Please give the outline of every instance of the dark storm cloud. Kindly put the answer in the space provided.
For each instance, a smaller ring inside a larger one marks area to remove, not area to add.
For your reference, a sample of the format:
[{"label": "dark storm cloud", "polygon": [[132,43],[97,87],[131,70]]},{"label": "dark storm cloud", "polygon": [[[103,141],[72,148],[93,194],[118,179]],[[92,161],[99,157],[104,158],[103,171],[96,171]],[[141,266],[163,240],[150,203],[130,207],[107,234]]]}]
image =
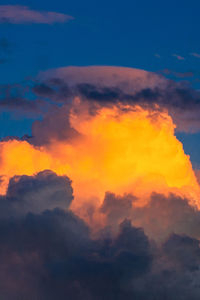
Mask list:
[{"label": "dark storm cloud", "polygon": [[68,177],[56,176],[52,171],[45,171],[33,176],[20,176],[11,178],[6,196],[2,196],[1,202],[0,227],[0,261],[1,265],[0,276],[0,297],[4,299],[65,299],[100,299],[125,299],[129,294],[127,287],[131,281],[149,271],[152,259],[149,242],[142,229],[134,228],[127,219],[120,224],[118,234],[114,237],[104,238],[101,234],[98,240],[90,239],[88,226],[67,208],[72,200],[72,191]]},{"label": "dark storm cloud", "polygon": [[150,108],[155,109],[156,105],[159,104],[161,108],[175,109],[179,109],[183,110],[187,109],[191,110],[200,109],[200,94],[186,86],[178,84],[170,80],[164,89],[159,87],[142,89],[135,93],[128,94],[124,92],[118,88],[104,88],[90,85],[86,84],[82,84],[77,86],[78,95],[86,99],[96,101],[105,105],[110,102],[113,103],[119,103],[119,102],[127,104],[139,105]]},{"label": "dark storm cloud", "polygon": [[159,241],[164,241],[171,233],[185,234],[195,238],[200,238],[200,212],[188,203],[188,199],[179,197],[173,194],[171,194],[167,197],[161,194],[153,193],[148,204],[143,207],[137,207],[137,198],[131,195],[119,196],[111,193],[107,193],[100,211],[105,215],[109,226],[116,226],[119,222],[125,218],[130,218],[135,226],[143,227],[146,234],[150,237]]},{"label": "dark storm cloud", "polygon": [[101,212],[106,215],[108,224],[114,226],[116,226],[121,221],[125,218],[130,218],[132,213],[132,205],[136,199],[137,198],[133,196],[129,194],[128,194],[124,196],[118,196],[113,193],[107,192],[105,195],[104,201],[100,209]]},{"label": "dark storm cloud", "polygon": [[200,216],[199,211],[189,205],[187,200],[172,194],[168,197],[160,194],[153,194],[149,203],[144,207],[139,207],[135,206],[137,199],[130,195],[118,196],[107,192],[101,210],[106,216],[107,220],[107,224],[116,230],[116,226],[122,219],[127,217],[131,219],[134,226],[140,226],[144,228],[144,231],[150,238],[159,241],[158,245],[152,243],[151,253],[153,253],[153,258],[150,272],[148,272],[132,281],[132,285],[129,286],[129,292],[134,293],[136,299],[146,299],[151,300],[170,299],[174,300],[181,299],[185,300],[192,299],[198,300],[200,293],[200,287],[199,283],[200,273],[200,249],[199,244],[200,228]]},{"label": "dark storm cloud", "polygon": [[192,299],[196,300],[199,299],[200,291],[199,278],[200,274],[199,270],[200,256],[199,240],[183,235],[177,235],[173,234],[161,247],[155,250],[155,258],[152,266],[151,273],[146,274],[143,278],[140,278],[133,283],[133,286],[137,291],[140,296],[138,299],[148,299],[152,300],[169,299],[175,300],[179,299],[186,300]]},{"label": "dark storm cloud", "polygon": [[[58,89],[65,86],[71,90],[73,96],[81,96],[86,99],[104,103],[109,102],[117,103],[118,101],[133,104],[149,104],[150,106],[153,104],[159,104],[164,107],[172,107],[176,108],[189,107],[199,104],[200,94],[185,84],[180,82],[178,83],[172,80],[168,80],[159,74],[136,69],[112,67],[98,67],[94,66],[90,67],[67,67],[48,71],[41,74],[40,79],[44,81],[49,88],[57,84]],[[184,77],[194,75],[190,72],[182,74]],[[166,73],[172,72],[168,70],[162,71]],[[184,98],[189,96],[187,103]]]},{"label": "dark storm cloud", "polygon": [[22,215],[26,214],[30,212],[35,213],[39,213],[47,209],[52,209],[58,207],[66,210],[69,206],[73,198],[73,192],[71,186],[71,181],[65,176],[58,176],[51,171],[46,170],[46,171],[41,172],[34,176],[15,176],[11,178],[8,187],[6,196],[1,196],[0,201],[0,215],[2,218],[14,215]]},{"label": "dark storm cloud", "polygon": [[55,86],[48,82],[34,87],[33,90],[36,94],[42,97],[52,97],[55,101],[59,101],[65,103],[73,97],[77,96],[81,97],[87,101],[92,101],[106,106],[107,105],[121,102],[127,104],[138,104],[145,105],[149,104],[150,106],[156,104],[162,96],[162,91],[157,88],[153,89],[147,88],[141,90],[130,94],[126,93],[118,87],[112,86],[114,87],[104,87],[86,83],[81,83],[76,86],[70,87],[65,83],[61,81],[61,82],[57,84],[57,89],[55,89]]},{"label": "dark storm cloud", "polygon": [[[55,105],[59,103],[64,104],[77,96],[81,97],[86,100],[96,102],[103,105],[118,103],[122,103],[136,105],[147,106],[154,109],[157,104],[159,104],[161,108],[176,109],[184,110],[186,109],[190,111],[192,110],[199,109],[200,103],[200,93],[191,88],[184,83],[177,83],[171,80],[165,80],[164,83],[159,86],[139,88],[128,92],[127,89],[128,83],[124,82],[122,86],[118,86],[113,83],[106,85],[95,83],[96,84],[85,82],[84,84],[84,78],[82,83],[73,84],[69,84],[61,78],[52,78],[42,82],[37,81],[37,83],[32,82],[33,88],[27,86],[35,95],[41,99],[48,99],[54,103]],[[8,95],[8,90],[13,91],[17,86],[7,86],[7,93]],[[18,86],[18,93],[23,91],[23,87]],[[185,76],[192,76],[190,72],[182,75]],[[150,73],[148,77],[152,77]]]},{"label": "dark storm cloud", "polygon": [[[70,204],[73,198],[73,193],[70,179],[65,176],[58,176],[52,172],[47,170],[32,176],[15,176],[10,181],[6,196],[1,196],[0,207],[0,298],[7,300],[20,299],[36,299],[53,300],[57,299],[114,300],[134,299],[145,300],[198,299],[200,294],[199,277],[200,253],[199,240],[185,235],[172,234],[166,241],[159,245],[148,239],[142,228],[134,227],[128,217],[134,219],[132,213],[133,205],[137,199],[131,195],[127,195],[123,198],[110,193],[106,194],[104,203],[101,209],[102,214],[108,214],[116,228],[114,235],[108,226],[96,234],[96,238],[91,238],[90,231],[86,224],[70,210]],[[154,195],[154,201],[159,199],[159,203],[149,204],[157,217],[167,206],[175,207],[174,214],[179,219],[176,212],[183,210],[184,217],[190,218],[195,215],[195,211],[182,199],[176,200],[173,195],[169,201],[161,195]],[[165,218],[174,225],[173,217],[171,208],[171,213],[167,212]],[[152,213],[143,212],[147,217]],[[196,212],[196,220],[200,218]],[[164,218],[164,211],[160,218]],[[170,203],[160,204],[165,201]],[[178,203],[172,204],[173,200]]]}]

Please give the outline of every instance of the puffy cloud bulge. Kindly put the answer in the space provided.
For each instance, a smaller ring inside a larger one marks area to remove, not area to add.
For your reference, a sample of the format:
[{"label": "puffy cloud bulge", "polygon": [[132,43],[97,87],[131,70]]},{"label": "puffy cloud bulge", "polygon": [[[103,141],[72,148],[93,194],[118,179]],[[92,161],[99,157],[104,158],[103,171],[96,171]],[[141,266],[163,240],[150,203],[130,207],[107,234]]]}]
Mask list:
[{"label": "puffy cloud bulge", "polygon": [[[40,73],[32,90],[37,96],[36,103],[49,102],[49,110],[44,112],[42,120],[33,122],[32,137],[24,140],[9,138],[0,143],[1,200],[0,205],[0,259],[2,267],[0,274],[1,282],[0,294],[3,299],[27,298],[57,299],[150,299],[199,299],[200,291],[198,282],[200,258],[199,240],[200,204],[199,200],[200,190],[189,156],[185,154],[181,142],[175,137],[175,130],[197,131],[199,123],[194,121],[199,109],[198,94],[189,88],[166,79],[157,74],[135,69],[111,67],[69,67]],[[190,122],[192,114],[195,118]]]},{"label": "puffy cloud bulge", "polygon": [[[102,203],[105,192],[110,191],[117,194],[132,193],[138,197],[137,205],[144,205],[152,192],[160,192],[166,195],[171,192],[187,197],[193,205],[199,206],[199,187],[188,156],[184,152],[182,145],[175,136],[174,131],[176,127],[165,102],[165,93],[170,83],[165,79],[155,74],[140,70],[134,69],[110,67],[89,67],[83,68],[70,67],[42,73],[39,77],[42,83],[34,85],[34,92],[41,95],[40,101],[47,96],[55,103],[45,115],[41,121],[34,121],[32,131],[33,137],[27,141],[8,140],[1,143],[1,162],[0,171],[2,175],[2,192],[5,192],[9,178],[15,175],[32,175],[45,169],[51,169],[59,175],[66,175],[70,177],[74,190],[75,200],[73,204],[74,210],[83,216],[88,205],[98,209]],[[174,109],[176,103],[172,99],[169,105]],[[177,106],[181,109],[180,98]],[[96,215],[95,219],[101,222]]]}]

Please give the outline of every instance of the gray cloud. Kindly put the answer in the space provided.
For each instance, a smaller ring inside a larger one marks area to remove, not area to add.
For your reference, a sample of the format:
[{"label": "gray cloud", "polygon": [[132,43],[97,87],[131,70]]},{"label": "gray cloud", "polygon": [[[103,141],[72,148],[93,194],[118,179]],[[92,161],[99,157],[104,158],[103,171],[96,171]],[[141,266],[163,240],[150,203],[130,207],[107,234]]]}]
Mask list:
[{"label": "gray cloud", "polygon": [[34,176],[15,176],[11,178],[8,187],[6,196],[1,196],[1,200],[0,207],[1,207],[0,214],[2,218],[14,215],[23,215],[29,213],[38,213],[42,212],[47,209],[60,208],[66,210],[69,206],[73,198],[73,192],[71,186],[71,181],[65,176],[58,176],[51,171],[46,170],[46,171],[41,172]]},{"label": "gray cloud", "polygon": [[161,241],[165,240],[171,233],[184,234],[198,239],[200,236],[200,212],[189,204],[188,199],[185,199],[172,194],[167,197],[161,194],[153,193],[149,202],[145,207],[139,207],[135,206],[135,201],[137,204],[137,198],[131,195],[118,196],[112,193],[107,193],[100,211],[106,216],[107,224],[110,226],[115,226],[125,218],[131,219],[134,225],[140,227],[144,228],[145,233],[151,238]]},{"label": "gray cloud", "polygon": [[104,237],[100,234],[98,240],[91,239],[87,225],[71,212],[68,208],[72,198],[72,191],[68,177],[56,176],[52,171],[45,171],[33,176],[20,176],[11,178],[6,196],[2,197],[0,204],[1,211],[0,218],[0,242],[1,246],[0,257],[1,268],[0,273],[0,296],[5,300],[19,298],[24,299],[29,298],[58,299],[78,299],[82,296],[86,299],[124,299],[128,293],[126,286],[130,280],[142,275],[149,270],[151,262],[150,244],[142,229],[134,228],[128,219],[120,224],[118,234],[114,237]]},{"label": "gray cloud", "polygon": [[[152,196],[151,203],[145,208],[137,208],[133,206],[137,199],[131,195],[117,196],[111,193],[106,193],[104,203],[100,212],[107,215],[109,224],[116,227],[114,234],[108,225],[100,231],[92,239],[88,226],[70,210],[70,204],[73,198],[73,193],[70,179],[65,176],[58,176],[54,173],[46,170],[33,176],[15,176],[10,181],[7,194],[1,197],[0,206],[0,297],[5,300],[18,299],[42,299],[46,300],[63,299],[109,300],[119,299],[180,300],[199,299],[200,289],[198,282],[199,278],[200,255],[199,240],[191,236],[199,232],[198,226],[200,218],[199,213],[189,206],[186,200],[174,196],[166,197],[156,194]],[[172,234],[159,244],[152,240],[159,230],[165,235],[166,231],[166,221],[168,227],[176,229],[178,224],[183,228],[182,232],[187,232],[188,236],[181,234]],[[152,228],[161,227],[148,238],[142,228],[133,226],[135,220],[140,220],[146,232],[148,223],[150,233]]]}]

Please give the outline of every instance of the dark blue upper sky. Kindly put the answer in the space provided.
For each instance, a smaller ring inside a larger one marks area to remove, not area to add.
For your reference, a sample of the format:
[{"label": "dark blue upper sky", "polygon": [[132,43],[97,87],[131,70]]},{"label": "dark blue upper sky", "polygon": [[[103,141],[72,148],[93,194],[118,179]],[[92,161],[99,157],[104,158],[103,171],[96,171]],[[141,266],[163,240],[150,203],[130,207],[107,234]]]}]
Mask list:
[{"label": "dark blue upper sky", "polygon": [[[11,0],[1,4],[26,5],[35,10],[55,11],[65,13],[75,17],[72,21],[62,24],[47,25],[43,24],[1,24],[0,38],[7,38],[10,43],[10,50],[7,56],[8,61],[0,65],[0,82],[19,81],[25,77],[35,75],[39,70],[69,65],[116,65],[134,67],[154,71],[161,70],[166,68],[176,71],[192,71],[199,72],[200,60],[190,55],[191,52],[200,52],[199,37],[200,20],[199,15],[200,1],[173,1],[143,0],[137,1],[131,0],[119,1],[109,0],[94,1],[90,0],[80,1],[67,1],[61,0],[53,1],[23,0],[19,1]],[[173,54],[183,56],[186,60],[178,60]],[[160,58],[154,55],[159,54]]]},{"label": "dark blue upper sky", "polygon": [[[195,88],[200,89],[198,78],[200,74],[200,58],[190,54],[195,53],[200,54],[199,30],[200,26],[199,12],[200,8],[200,1],[196,0],[169,1],[151,0],[132,0],[118,1],[112,0],[108,1],[80,0],[69,1],[63,0],[19,0],[2,1],[1,5],[23,5],[38,11],[54,11],[70,15],[75,18],[65,23],[46,25],[48,24],[14,24],[4,23],[0,24],[0,84],[21,82],[28,77],[34,77],[41,70],[71,65],[106,65],[125,66],[143,69],[151,71],[159,71],[167,69],[175,73],[188,72],[193,72],[195,77],[187,78]],[[0,135],[22,135],[27,132],[30,134],[32,119],[18,119],[5,112],[0,114]],[[187,138],[188,135],[180,136],[189,150],[196,163],[200,163],[197,157],[200,148],[198,134]],[[176,76],[176,81],[181,78]]]}]

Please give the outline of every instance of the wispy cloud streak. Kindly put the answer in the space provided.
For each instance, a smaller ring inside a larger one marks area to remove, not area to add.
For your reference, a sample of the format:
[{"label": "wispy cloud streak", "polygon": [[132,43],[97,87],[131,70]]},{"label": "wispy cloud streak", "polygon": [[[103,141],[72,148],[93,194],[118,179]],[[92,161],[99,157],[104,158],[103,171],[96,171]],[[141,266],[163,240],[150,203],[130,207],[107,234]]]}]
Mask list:
[{"label": "wispy cloud streak", "polygon": [[33,23],[41,23],[45,24],[62,23],[66,22],[72,19],[73,19],[73,17],[66,14],[49,11],[41,11],[33,10],[26,6],[14,5],[0,5],[0,23],[10,23],[14,24]]}]

